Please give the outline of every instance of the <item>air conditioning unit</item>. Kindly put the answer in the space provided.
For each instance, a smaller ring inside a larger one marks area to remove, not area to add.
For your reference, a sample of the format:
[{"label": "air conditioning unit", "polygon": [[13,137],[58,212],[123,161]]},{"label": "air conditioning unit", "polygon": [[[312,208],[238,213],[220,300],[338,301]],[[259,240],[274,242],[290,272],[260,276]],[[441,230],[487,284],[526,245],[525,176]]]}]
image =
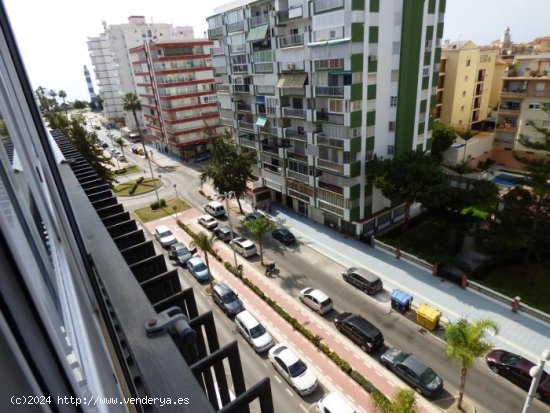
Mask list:
[{"label": "air conditioning unit", "polygon": [[296,67],[297,66],[293,63],[289,63],[288,65],[287,63],[287,70],[294,70]]}]

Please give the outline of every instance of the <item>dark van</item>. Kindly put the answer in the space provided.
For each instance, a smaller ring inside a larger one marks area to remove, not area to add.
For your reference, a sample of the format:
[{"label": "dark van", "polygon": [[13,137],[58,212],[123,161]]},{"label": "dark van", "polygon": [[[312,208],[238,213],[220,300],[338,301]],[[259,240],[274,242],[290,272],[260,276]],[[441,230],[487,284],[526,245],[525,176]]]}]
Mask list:
[{"label": "dark van", "polygon": [[383,289],[383,284],[379,277],[367,270],[360,268],[352,267],[342,273],[344,280],[370,295],[374,295]]},{"label": "dark van", "polygon": [[379,348],[384,344],[384,337],[378,328],[359,315],[346,312],[340,314],[335,318],[334,323],[337,329],[355,343],[360,346],[363,351],[370,352]]}]

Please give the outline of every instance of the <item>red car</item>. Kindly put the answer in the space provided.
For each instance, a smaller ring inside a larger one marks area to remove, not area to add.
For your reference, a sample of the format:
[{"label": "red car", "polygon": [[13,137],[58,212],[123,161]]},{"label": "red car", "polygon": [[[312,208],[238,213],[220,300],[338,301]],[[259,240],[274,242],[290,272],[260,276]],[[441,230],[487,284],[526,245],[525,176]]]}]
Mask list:
[{"label": "red car", "polygon": [[[516,354],[503,350],[496,349],[487,354],[486,361],[492,371],[503,376],[512,382],[526,390],[529,390],[531,384],[532,378],[529,373],[530,369],[536,364]],[[535,397],[545,401],[550,401],[550,375],[543,371]]]}]

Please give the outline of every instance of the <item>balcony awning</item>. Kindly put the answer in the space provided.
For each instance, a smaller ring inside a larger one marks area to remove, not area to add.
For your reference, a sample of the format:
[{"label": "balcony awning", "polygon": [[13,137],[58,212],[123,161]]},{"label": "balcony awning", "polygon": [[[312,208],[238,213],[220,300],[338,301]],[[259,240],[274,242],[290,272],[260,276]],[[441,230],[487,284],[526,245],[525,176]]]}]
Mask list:
[{"label": "balcony awning", "polygon": [[267,121],[267,117],[261,116],[259,116],[256,122],[256,125],[260,127],[264,127],[265,126]]},{"label": "balcony awning", "polygon": [[304,87],[304,85],[307,79],[307,74],[303,73],[295,73],[291,74],[285,74],[281,75],[278,81],[277,86],[279,88],[300,88]]},{"label": "balcony awning", "polygon": [[270,25],[262,25],[253,28],[249,30],[246,41],[257,41],[264,40],[266,37],[269,26]]}]

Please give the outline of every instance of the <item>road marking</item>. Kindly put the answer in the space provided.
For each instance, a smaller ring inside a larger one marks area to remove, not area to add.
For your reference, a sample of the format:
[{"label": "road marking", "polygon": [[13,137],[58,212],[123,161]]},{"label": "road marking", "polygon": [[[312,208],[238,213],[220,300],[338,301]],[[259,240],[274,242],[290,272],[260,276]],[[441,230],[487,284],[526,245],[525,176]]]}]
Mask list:
[{"label": "road marking", "polygon": [[354,357],[360,360],[361,360],[361,358],[358,354],[354,353],[353,352]]},{"label": "road marking", "polygon": [[299,403],[299,406],[306,412],[308,412],[308,409],[301,403]]},{"label": "road marking", "polygon": [[280,383],[282,383],[282,380],[276,375],[274,375],[275,380]]},{"label": "road marking", "polygon": [[340,386],[336,384],[337,385],[335,385],[338,390],[342,392],[343,392],[343,388]]},{"label": "road marking", "polygon": [[287,388],[286,391],[288,394],[289,392],[289,395],[293,396],[294,394],[291,390]]}]

